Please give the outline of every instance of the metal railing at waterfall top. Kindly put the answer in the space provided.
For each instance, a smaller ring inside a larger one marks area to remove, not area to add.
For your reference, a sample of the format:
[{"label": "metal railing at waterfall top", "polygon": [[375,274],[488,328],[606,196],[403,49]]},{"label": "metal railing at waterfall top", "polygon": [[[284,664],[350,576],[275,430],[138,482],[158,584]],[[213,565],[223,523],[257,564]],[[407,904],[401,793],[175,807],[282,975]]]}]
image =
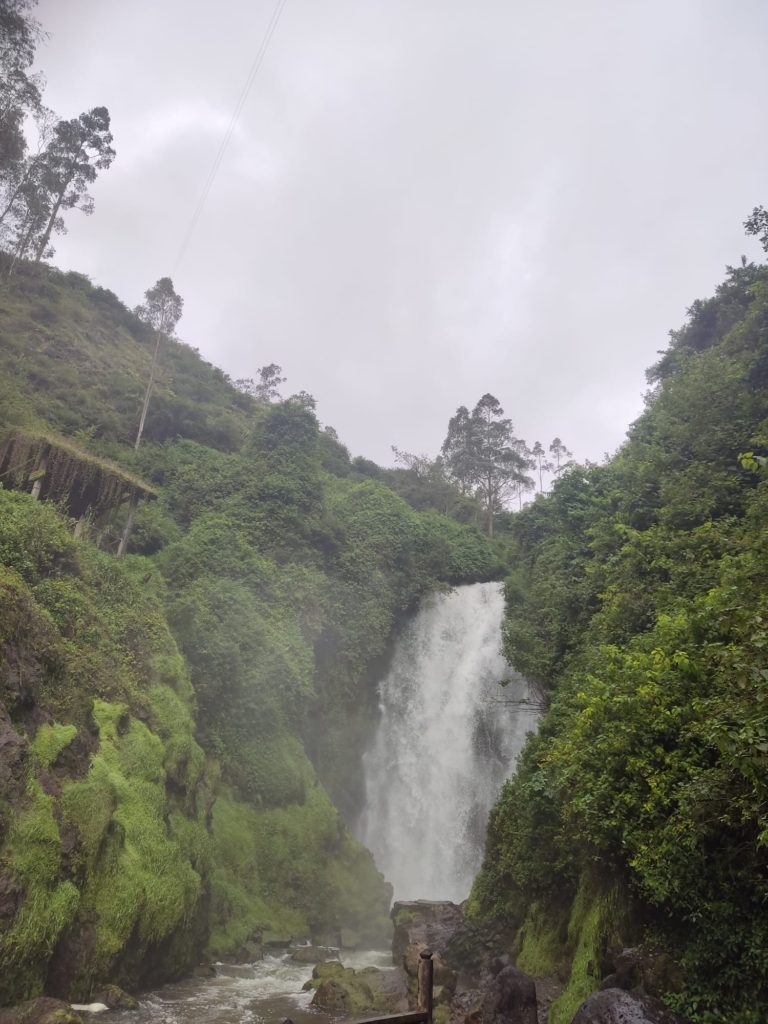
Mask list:
[{"label": "metal railing at waterfall top", "polygon": [[356,1024],[432,1024],[433,1012],[434,966],[432,959],[432,952],[428,950],[423,950],[420,955],[417,978],[418,983],[417,996],[417,1010],[408,1012],[367,1018],[354,1022]]}]

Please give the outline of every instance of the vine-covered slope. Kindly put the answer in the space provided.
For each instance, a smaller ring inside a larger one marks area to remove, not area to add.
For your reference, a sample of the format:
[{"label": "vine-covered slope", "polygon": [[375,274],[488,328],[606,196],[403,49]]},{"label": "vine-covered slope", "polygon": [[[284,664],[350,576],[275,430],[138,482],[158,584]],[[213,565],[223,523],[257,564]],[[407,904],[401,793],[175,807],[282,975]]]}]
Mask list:
[{"label": "vine-covered slope", "polygon": [[554,1022],[569,1021],[578,1003],[608,973],[611,951],[643,939],[668,953],[670,967],[658,987],[696,1021],[750,1024],[765,1019],[768,995],[768,487],[756,460],[739,454],[764,451],[768,438],[768,268],[745,264],[731,271],[712,299],[692,305],[688,320],[651,372],[647,407],[616,456],[602,466],[576,467],[514,520],[517,560],[507,585],[506,651],[514,666],[538,683],[551,705],[492,815],[485,864],[472,896],[475,914],[511,918],[519,924],[519,962],[529,970],[570,970],[570,987],[552,1012]]}]

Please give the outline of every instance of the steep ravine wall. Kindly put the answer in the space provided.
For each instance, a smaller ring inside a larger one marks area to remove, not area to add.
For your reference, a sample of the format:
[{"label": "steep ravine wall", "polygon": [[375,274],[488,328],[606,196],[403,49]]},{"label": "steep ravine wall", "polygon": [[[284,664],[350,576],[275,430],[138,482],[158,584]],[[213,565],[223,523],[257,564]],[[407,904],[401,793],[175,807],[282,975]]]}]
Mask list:
[{"label": "steep ravine wall", "polygon": [[[286,803],[245,800],[221,780],[219,763],[197,743],[196,702],[188,671],[164,618],[162,581],[139,558],[121,563],[73,540],[65,523],[52,508],[0,489],[0,883],[0,963],[0,1005],[43,993],[86,1001],[98,985],[110,979],[128,988],[152,984],[184,972],[204,954],[251,950],[261,938],[352,930],[364,941],[373,941],[386,925],[390,893],[367,851],[350,836],[297,739],[280,740],[302,784],[301,800],[294,794]],[[278,773],[285,763],[274,750]]]}]

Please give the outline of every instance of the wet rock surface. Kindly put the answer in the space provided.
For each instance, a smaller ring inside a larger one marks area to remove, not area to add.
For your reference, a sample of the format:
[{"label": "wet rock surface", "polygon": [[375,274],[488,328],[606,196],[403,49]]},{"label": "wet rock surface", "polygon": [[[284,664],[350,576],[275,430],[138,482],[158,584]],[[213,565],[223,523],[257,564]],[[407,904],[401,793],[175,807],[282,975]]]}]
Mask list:
[{"label": "wet rock surface", "polygon": [[395,963],[400,963],[408,947],[414,946],[420,949],[428,949],[442,954],[450,941],[464,921],[464,912],[462,906],[448,901],[444,902],[419,900],[407,902],[395,902],[391,914],[394,926],[393,947],[393,956]]},{"label": "wet rock surface", "polygon": [[291,955],[292,960],[297,963],[314,964],[322,963],[338,958],[339,949],[326,946],[312,945],[305,945],[292,948]]},{"label": "wet rock surface", "polygon": [[590,996],[581,1006],[572,1020],[572,1024],[689,1024],[686,1020],[672,1011],[655,998],[640,994],[634,994],[618,988],[609,988]]},{"label": "wet rock surface", "polygon": [[40,997],[6,1009],[0,1009],[0,1024],[83,1024],[83,1017],[74,1011],[68,1003],[50,997]]},{"label": "wet rock surface", "polygon": [[343,966],[338,960],[316,965],[312,977],[304,986],[305,990],[316,989],[310,1005],[335,1016],[353,1017],[378,1012],[387,1013],[405,1009],[405,988],[397,973],[381,971],[373,966],[357,970]]},{"label": "wet rock surface", "polygon": [[446,902],[414,901],[394,904],[392,915],[394,924],[393,957],[396,964],[402,964],[408,979],[412,1005],[415,995],[419,960],[425,950],[431,951],[434,968],[435,1000],[439,1019],[456,1024],[539,1024],[541,1017],[536,980],[515,966],[507,955],[497,955],[511,943],[511,936],[501,930],[478,927],[465,919],[463,906]]},{"label": "wet rock surface", "polygon": [[136,999],[117,985],[107,985],[98,990],[93,997],[93,1001],[102,1003],[111,1009],[133,1010],[137,1009],[138,1004]]},{"label": "wet rock surface", "polygon": [[534,979],[510,963],[494,964],[499,968],[486,988],[482,1003],[482,1024],[538,1024],[536,985]]},{"label": "wet rock surface", "polygon": [[613,971],[601,982],[600,989],[618,988],[633,991],[638,990],[642,994],[657,996],[664,992],[679,991],[682,984],[682,977],[679,967],[667,953],[650,947],[639,946],[623,949],[613,957]]}]

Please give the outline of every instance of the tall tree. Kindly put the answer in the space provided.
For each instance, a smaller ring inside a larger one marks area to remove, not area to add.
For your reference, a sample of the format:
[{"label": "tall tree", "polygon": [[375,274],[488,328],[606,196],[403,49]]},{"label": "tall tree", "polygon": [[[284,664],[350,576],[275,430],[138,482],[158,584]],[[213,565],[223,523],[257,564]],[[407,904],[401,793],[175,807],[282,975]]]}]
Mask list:
[{"label": "tall tree", "polygon": [[531,455],[538,473],[539,483],[539,492],[543,493],[543,472],[552,472],[554,465],[547,460],[545,450],[541,442],[537,440],[531,450]]},{"label": "tall tree", "polygon": [[441,448],[446,467],[451,477],[456,483],[463,495],[470,494],[477,482],[475,460],[474,456],[475,444],[473,431],[476,425],[465,406],[460,406],[448,423],[448,432]]},{"label": "tall tree", "polygon": [[29,74],[36,46],[41,34],[39,25],[30,13],[38,0],[0,0],[0,129],[0,176],[23,159],[26,148],[23,126],[26,115],[37,113],[41,106],[41,75]]},{"label": "tall tree", "polygon": [[10,232],[9,225],[20,218],[29,203],[29,195],[41,192],[41,178],[45,151],[51,139],[55,124],[55,115],[45,107],[41,107],[35,115],[37,134],[37,145],[34,153],[28,154],[22,159],[0,170],[0,229],[7,239]]},{"label": "tall tree", "polygon": [[553,455],[555,473],[559,475],[562,470],[572,465],[573,453],[567,449],[559,437],[555,437],[549,446],[549,452]]},{"label": "tall tree", "polygon": [[34,239],[34,255],[37,262],[46,254],[53,230],[64,230],[62,212],[78,207],[87,215],[93,212],[93,200],[86,189],[97,177],[98,171],[108,168],[116,155],[112,145],[113,137],[110,131],[110,116],[106,107],[97,107],[69,121],[60,120],[55,127],[51,141],[44,153],[41,184],[49,200],[48,216],[41,228],[40,235]]},{"label": "tall tree", "polygon": [[183,299],[175,292],[172,281],[168,276],[158,280],[154,286],[145,292],[145,302],[135,308],[135,314],[154,329],[156,338],[149,378],[145,395],[134,448],[138,450],[144,428],[154,382],[161,343],[164,338],[172,336],[181,317],[183,309]]},{"label": "tall tree", "polygon": [[470,415],[463,405],[451,420],[442,449],[448,471],[465,493],[472,491],[483,509],[487,534],[492,537],[494,513],[500,511],[517,486],[532,483],[524,471],[530,466],[530,459],[524,442],[515,437],[511,420],[505,417],[503,408],[494,396],[487,392],[478,402]]}]

